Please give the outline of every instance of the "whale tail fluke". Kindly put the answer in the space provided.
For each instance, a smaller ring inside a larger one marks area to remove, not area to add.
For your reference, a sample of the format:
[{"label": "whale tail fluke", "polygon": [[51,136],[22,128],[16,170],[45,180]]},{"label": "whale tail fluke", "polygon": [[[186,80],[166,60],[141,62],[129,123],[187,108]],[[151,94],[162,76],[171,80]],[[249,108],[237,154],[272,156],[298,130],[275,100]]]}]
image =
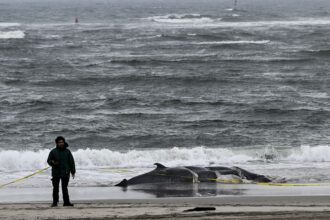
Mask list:
[{"label": "whale tail fluke", "polygon": [[128,186],[128,182],[127,179],[124,179],[119,183],[114,186],[127,187]]}]

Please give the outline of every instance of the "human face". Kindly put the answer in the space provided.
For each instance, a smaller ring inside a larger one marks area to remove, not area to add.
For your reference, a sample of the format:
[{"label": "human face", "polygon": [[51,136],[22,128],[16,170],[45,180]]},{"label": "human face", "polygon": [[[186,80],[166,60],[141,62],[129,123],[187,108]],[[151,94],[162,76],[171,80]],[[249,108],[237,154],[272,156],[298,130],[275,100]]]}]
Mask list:
[{"label": "human face", "polygon": [[57,143],[57,145],[59,148],[63,148],[65,144],[63,140],[60,139]]}]

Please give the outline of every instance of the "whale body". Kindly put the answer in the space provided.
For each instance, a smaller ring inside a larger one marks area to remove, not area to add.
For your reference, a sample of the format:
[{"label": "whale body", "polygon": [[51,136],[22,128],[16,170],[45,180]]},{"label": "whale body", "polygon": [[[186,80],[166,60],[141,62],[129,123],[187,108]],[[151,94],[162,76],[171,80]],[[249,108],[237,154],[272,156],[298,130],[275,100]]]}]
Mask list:
[{"label": "whale body", "polygon": [[193,166],[171,167],[167,167],[159,163],[155,163],[156,167],[155,169],[147,173],[142,174],[134,177],[128,180],[126,178],[114,186],[126,187],[130,185],[142,184],[163,183],[186,183],[209,182],[217,182],[217,179],[221,179],[225,176],[232,176],[235,181],[239,180],[241,183],[243,179],[250,180],[256,182],[262,182],[264,183],[271,182],[271,180],[263,175],[255,174],[238,167],[234,167],[230,168],[226,167],[203,167]]}]

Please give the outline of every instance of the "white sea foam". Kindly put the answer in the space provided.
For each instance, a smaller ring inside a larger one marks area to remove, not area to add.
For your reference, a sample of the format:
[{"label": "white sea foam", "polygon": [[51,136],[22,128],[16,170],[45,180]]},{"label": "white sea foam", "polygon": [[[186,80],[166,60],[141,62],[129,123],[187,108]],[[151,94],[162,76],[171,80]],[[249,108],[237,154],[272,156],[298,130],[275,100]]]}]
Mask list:
[{"label": "white sea foam", "polygon": [[200,42],[196,42],[192,44],[203,45],[219,45],[236,44],[266,44],[270,42],[269,40],[262,40],[256,41],[250,40],[252,41],[245,40],[242,40],[238,41],[212,41]]},{"label": "white sea foam", "polygon": [[[275,178],[284,178],[290,181],[301,183],[318,182],[328,181],[328,175],[327,173],[330,168],[330,146],[318,146],[314,147],[304,146],[303,147],[285,151],[267,148],[233,149],[219,149],[202,147],[186,148],[179,148],[175,147],[170,149],[131,150],[127,152],[122,152],[105,149],[82,149],[72,152],[76,162],[77,174],[75,181],[72,181],[71,185],[78,186],[88,186],[111,185],[119,182],[124,178],[128,179],[139,174],[147,172],[155,168],[154,163],[158,162],[170,167],[175,166],[195,165],[198,166],[238,166],[253,172],[271,176]],[[11,181],[28,175],[43,168],[48,167],[46,162],[50,149],[35,151],[0,151],[0,184],[4,184]],[[22,188],[37,187],[49,187],[50,169],[27,180],[18,182],[5,187],[18,187]],[[101,168],[119,168],[131,170],[135,172],[119,172],[112,170],[98,169]],[[270,159],[273,154],[275,156]]]},{"label": "white sea foam", "polygon": [[[199,147],[195,147],[190,149],[174,147],[169,149],[137,150],[131,150],[127,152],[122,152],[105,149],[81,149],[72,152],[76,161],[77,167],[82,168],[106,167],[121,168],[147,168],[152,167],[155,162],[163,163],[168,166],[197,165],[201,166],[218,165],[226,165],[231,166],[237,164],[257,164],[264,159],[263,152],[270,152],[264,149],[255,150],[239,150]],[[12,150],[0,151],[0,171],[19,170],[36,170],[48,166],[46,162],[50,150],[31,151],[16,151]],[[288,150],[284,153],[276,152],[276,160],[287,164],[291,163],[318,162],[330,162],[330,146],[319,146],[313,147],[307,146],[303,146],[293,150]]]},{"label": "white sea foam", "polygon": [[7,27],[11,27],[20,26],[20,24],[18,23],[0,23],[0,27],[6,28]]},{"label": "white sea foam", "polygon": [[330,24],[330,20],[328,19],[300,19],[302,20],[276,21],[258,21],[252,22],[248,21],[236,22],[222,22],[215,24],[214,25],[222,27],[262,27],[267,26],[265,27],[285,26],[301,26],[320,25],[328,25]]},{"label": "white sea foam", "polygon": [[8,31],[6,32],[0,31],[0,39],[21,39],[25,37],[25,33],[22,31]]},{"label": "white sea foam", "polygon": [[309,92],[311,93],[304,92],[304,93],[302,92],[298,94],[302,95],[300,96],[313,98],[320,99],[325,99],[329,98],[329,97],[328,93],[322,92]]},{"label": "white sea foam", "polygon": [[308,19],[304,20],[300,20],[284,21],[266,21],[246,22],[228,22],[228,25],[230,25],[242,27],[264,26],[296,26],[315,25],[326,25],[330,24],[330,20],[326,19],[323,20],[319,19]]},{"label": "white sea foam", "polygon": [[[133,150],[126,152],[120,152],[107,149],[80,149],[73,152],[77,165],[82,168],[100,167],[104,166],[109,167],[123,167],[127,168],[134,167],[152,167],[155,162],[163,163],[169,166],[188,165],[194,164],[197,165],[208,165],[211,163],[232,163],[245,162],[254,159],[250,155],[235,153],[228,149],[220,149],[200,147],[196,147],[191,149],[174,147],[170,149],[144,150]],[[41,168],[47,166],[46,161],[49,151],[50,150],[41,150],[36,152],[30,151],[17,151],[9,150],[9,151],[0,151],[0,170],[10,170],[33,169]]]},{"label": "white sea foam", "polygon": [[161,16],[156,16],[148,17],[147,20],[163,23],[183,24],[186,23],[207,23],[214,22],[214,20],[208,17],[204,17],[199,14],[171,14],[167,15]]},{"label": "white sea foam", "polygon": [[330,162],[330,146],[323,145],[325,146],[317,146],[313,147],[309,146],[303,146],[298,150],[292,150],[291,154],[286,158],[291,161],[306,162]]},{"label": "white sea foam", "polygon": [[[317,25],[319,26],[330,25],[330,19],[300,18],[293,20],[280,20],[258,21],[230,21],[226,22],[221,19],[223,18],[212,19],[214,18],[199,16],[200,17],[194,16],[190,17],[186,15],[179,15],[175,14],[173,15],[158,16],[148,17],[147,20],[153,21],[157,23],[163,23],[163,24],[167,23],[173,25],[185,26],[190,25],[194,25],[194,27],[197,27],[201,24],[203,28],[208,27],[213,27],[236,28],[251,28],[256,27],[254,28],[264,27],[269,28],[276,27],[313,26]],[[238,17],[241,15],[233,13],[232,16],[234,17]]]},{"label": "white sea foam", "polygon": [[11,150],[7,150],[5,151],[0,151],[0,170],[2,171],[17,170],[31,170],[44,168],[44,167],[48,165],[45,163],[45,158],[48,156],[49,150],[42,150],[34,152],[35,151],[21,151]]}]

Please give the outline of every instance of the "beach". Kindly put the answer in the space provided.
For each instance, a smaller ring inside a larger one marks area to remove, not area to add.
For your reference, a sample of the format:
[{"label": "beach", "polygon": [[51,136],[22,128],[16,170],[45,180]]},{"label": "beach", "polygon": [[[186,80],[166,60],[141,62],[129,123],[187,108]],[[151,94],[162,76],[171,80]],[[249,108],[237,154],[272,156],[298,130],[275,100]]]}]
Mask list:
[{"label": "beach", "polygon": [[[257,174],[270,176],[277,182],[313,184],[330,182],[330,148],[329,144],[330,118],[329,64],[330,2],[324,0],[304,1],[303,5],[300,0],[253,0],[239,1],[236,6],[232,0],[220,1],[209,0],[201,1],[189,0],[173,1],[134,0],[134,4],[129,0],[81,0],[81,4],[64,0],[27,0],[22,1],[2,0],[0,18],[0,186],[50,166],[46,162],[50,151],[56,146],[54,141],[57,136],[65,137],[76,163],[77,175],[70,183],[73,187],[99,187],[110,186],[155,168],[154,163],[160,163],[168,167],[191,166],[207,167],[211,166],[238,167]],[[26,188],[25,192],[50,186],[50,173],[49,169],[26,181],[15,183],[15,187]],[[113,196],[99,198],[98,194],[77,199],[107,199]],[[187,196],[196,196],[191,192]],[[80,24],[75,23],[77,17]]]},{"label": "beach", "polygon": [[[226,197],[216,198],[212,197],[202,198],[186,198],[138,199],[91,200],[89,201],[75,201],[75,207],[62,207],[50,208],[48,202],[12,203],[0,203],[0,218],[3,219],[330,219],[330,205],[329,207],[330,196],[240,196],[238,197]],[[185,212],[185,210],[196,208],[194,207],[214,207],[215,211],[197,211]]]},{"label": "beach", "polygon": [[[125,188],[115,187],[70,187],[69,191],[74,207],[63,207],[61,195],[59,206],[51,209],[51,188],[6,188],[2,188],[0,192],[0,219],[330,219],[330,186],[310,187],[290,187],[264,186],[245,184],[216,184],[217,193],[214,197],[210,186],[201,188],[195,184],[194,189],[195,194],[191,194],[191,188],[186,188],[164,187],[152,188],[145,186],[138,186]],[[198,207],[216,208],[215,210],[186,212],[185,210],[193,209]],[[208,195],[202,191],[208,191]]]},{"label": "beach", "polygon": [[[202,0],[75,0],[0,0],[0,219],[243,219],[330,219],[330,40],[330,0]],[[58,208],[49,208],[52,201],[52,171],[49,166],[66,165],[59,160],[48,164],[47,159],[52,149],[58,146],[57,136],[64,136],[76,166],[69,171],[76,176],[70,179],[69,186],[70,201],[74,202],[75,207],[62,207],[62,194]],[[114,187],[120,182],[154,170],[157,164],[180,171],[172,174],[155,172],[144,180],[126,188]],[[243,178],[241,184],[226,184],[240,181],[230,181],[214,172],[212,177],[202,177],[209,167],[221,167]],[[263,176],[275,184],[263,185],[264,179],[242,177],[242,170]],[[181,176],[182,167],[199,167],[202,172],[199,179],[195,171]],[[214,210],[184,212],[197,207],[210,207]],[[196,181],[205,178],[206,184]]]}]

